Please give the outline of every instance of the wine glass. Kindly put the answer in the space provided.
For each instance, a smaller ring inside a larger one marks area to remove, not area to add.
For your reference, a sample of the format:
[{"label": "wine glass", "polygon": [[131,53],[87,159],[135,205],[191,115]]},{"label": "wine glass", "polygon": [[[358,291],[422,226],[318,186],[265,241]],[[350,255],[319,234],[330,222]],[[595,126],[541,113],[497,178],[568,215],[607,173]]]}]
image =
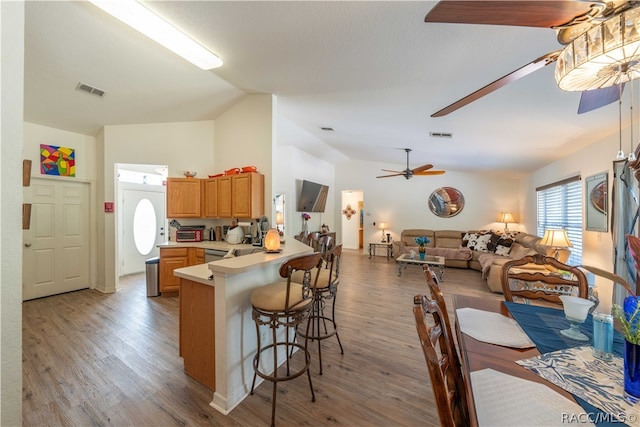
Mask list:
[{"label": "wine glass", "polygon": [[565,315],[570,324],[570,328],[559,331],[565,336],[578,341],[587,341],[590,339],[579,330],[579,326],[585,321],[590,307],[594,305],[594,302],[590,300],[574,296],[563,295],[559,297],[562,301]]}]

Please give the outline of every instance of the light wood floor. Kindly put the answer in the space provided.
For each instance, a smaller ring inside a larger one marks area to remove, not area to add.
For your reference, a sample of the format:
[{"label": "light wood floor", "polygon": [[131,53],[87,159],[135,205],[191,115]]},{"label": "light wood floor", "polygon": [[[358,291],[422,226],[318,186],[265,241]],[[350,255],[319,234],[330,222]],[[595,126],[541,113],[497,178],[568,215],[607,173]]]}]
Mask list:
[{"label": "light wood floor", "polygon": [[[226,417],[209,406],[213,393],[183,373],[182,359],[178,355],[178,297],[147,298],[144,273],[127,277],[121,290],[113,295],[86,290],[25,302],[23,306],[23,424],[27,426],[169,426],[196,425],[233,426],[266,426],[270,423],[271,384],[265,382]],[[426,291],[421,269],[410,266],[398,278],[396,264],[381,257],[371,259],[357,251],[345,250],[343,254],[337,313],[340,335],[346,354],[341,355],[336,341],[332,339],[323,342],[323,376],[318,375],[317,348],[312,346],[312,377],[317,401],[311,404],[306,375],[279,385],[276,424],[282,426],[440,426],[424,360],[419,345],[412,315],[413,296]],[[502,299],[501,295],[491,293],[477,271],[447,268],[442,287],[451,311],[451,295],[458,293]]]}]

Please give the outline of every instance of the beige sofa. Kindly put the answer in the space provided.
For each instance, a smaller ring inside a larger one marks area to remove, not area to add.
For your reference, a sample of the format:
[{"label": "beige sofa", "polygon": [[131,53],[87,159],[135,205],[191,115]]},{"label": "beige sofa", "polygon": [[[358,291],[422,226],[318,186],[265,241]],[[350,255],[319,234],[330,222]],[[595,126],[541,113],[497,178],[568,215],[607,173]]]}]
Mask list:
[{"label": "beige sofa", "polygon": [[[502,293],[501,278],[502,267],[508,260],[519,259],[529,254],[541,253],[548,256],[554,256],[555,248],[539,244],[541,237],[525,233],[511,233],[507,235],[501,232],[486,230],[475,231],[412,229],[407,229],[402,231],[400,239],[394,242],[394,256],[398,256],[403,253],[408,253],[412,250],[417,251],[418,246],[415,242],[416,237],[425,236],[431,241],[427,246],[427,254],[444,256],[446,267],[469,268],[480,271],[487,280],[488,287],[494,292]],[[560,249],[558,253],[558,259],[565,264],[570,254],[569,249]]]}]

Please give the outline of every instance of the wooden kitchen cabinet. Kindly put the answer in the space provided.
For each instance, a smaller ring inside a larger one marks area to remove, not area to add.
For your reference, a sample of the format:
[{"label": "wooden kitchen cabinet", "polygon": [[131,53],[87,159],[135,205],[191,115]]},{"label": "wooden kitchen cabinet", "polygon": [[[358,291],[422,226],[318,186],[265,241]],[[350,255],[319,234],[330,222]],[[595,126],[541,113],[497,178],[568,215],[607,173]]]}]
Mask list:
[{"label": "wooden kitchen cabinet", "polygon": [[166,198],[167,204],[166,214],[167,218],[196,218],[201,217],[202,213],[201,204],[202,206],[202,192],[201,188],[202,180],[193,178],[167,178]]},{"label": "wooden kitchen cabinet", "polygon": [[258,218],[264,215],[264,175],[257,173],[242,173],[244,174],[231,175],[232,212],[230,217],[239,218]]},{"label": "wooden kitchen cabinet", "polygon": [[205,263],[205,259],[204,248],[188,247],[173,247],[169,248],[160,248],[159,277],[159,292],[175,292],[180,291],[180,279],[173,274],[173,270],[194,265]]},{"label": "wooden kitchen cabinet", "polygon": [[232,218],[232,177],[230,174],[229,176],[224,176],[217,179],[217,190],[218,206],[217,204],[218,212],[218,216],[221,218]]},{"label": "wooden kitchen cabinet", "polygon": [[190,248],[183,247],[179,248],[160,248],[159,275],[159,292],[174,292],[179,291],[180,285],[180,279],[173,275],[173,270],[189,266],[189,258],[188,253]]},{"label": "wooden kitchen cabinet", "polygon": [[203,193],[202,198],[203,202],[202,209],[202,217],[207,218],[215,218],[219,217],[218,204],[218,186],[219,178],[213,178],[211,179],[206,179],[202,180],[202,191]]}]

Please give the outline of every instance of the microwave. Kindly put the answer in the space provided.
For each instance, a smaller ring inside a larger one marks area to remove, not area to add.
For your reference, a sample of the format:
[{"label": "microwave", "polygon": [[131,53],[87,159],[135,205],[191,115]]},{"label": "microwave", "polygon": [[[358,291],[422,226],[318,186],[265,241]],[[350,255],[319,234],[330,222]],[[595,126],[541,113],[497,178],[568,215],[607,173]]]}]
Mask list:
[{"label": "microwave", "polygon": [[176,231],[176,242],[201,242],[203,239],[203,228],[193,229],[182,228],[182,229]]}]

